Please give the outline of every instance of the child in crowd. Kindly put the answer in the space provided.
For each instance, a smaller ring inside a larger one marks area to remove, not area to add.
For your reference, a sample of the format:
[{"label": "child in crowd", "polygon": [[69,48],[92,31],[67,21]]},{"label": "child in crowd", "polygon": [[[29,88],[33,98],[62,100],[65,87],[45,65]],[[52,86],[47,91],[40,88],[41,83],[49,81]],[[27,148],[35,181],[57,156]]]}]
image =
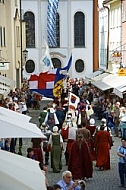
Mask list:
[{"label": "child in crowd", "polygon": [[35,160],[34,152],[33,148],[28,148],[27,151],[27,157],[32,159]]}]

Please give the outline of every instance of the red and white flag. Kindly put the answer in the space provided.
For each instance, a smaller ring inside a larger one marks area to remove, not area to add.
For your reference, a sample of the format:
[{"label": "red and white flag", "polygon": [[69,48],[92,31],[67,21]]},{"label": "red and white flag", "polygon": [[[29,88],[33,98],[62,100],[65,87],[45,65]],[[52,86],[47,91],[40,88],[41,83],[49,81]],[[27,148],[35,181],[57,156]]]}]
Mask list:
[{"label": "red and white flag", "polygon": [[80,102],[80,98],[74,94],[70,92],[69,97],[69,109],[76,109],[79,102]]}]

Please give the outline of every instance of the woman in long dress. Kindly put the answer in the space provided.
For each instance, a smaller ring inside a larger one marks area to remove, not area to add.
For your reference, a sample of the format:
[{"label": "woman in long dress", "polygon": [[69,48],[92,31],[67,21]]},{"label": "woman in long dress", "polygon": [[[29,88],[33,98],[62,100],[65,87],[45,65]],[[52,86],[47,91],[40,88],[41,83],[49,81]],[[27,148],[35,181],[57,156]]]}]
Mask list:
[{"label": "woman in long dress", "polygon": [[50,134],[49,142],[48,144],[52,146],[51,149],[51,168],[54,170],[52,171],[56,173],[60,172],[61,168],[62,170],[62,162],[61,157],[62,159],[62,153],[63,141],[62,137],[58,132],[58,128],[59,127],[55,126],[53,127],[53,131],[51,135]]},{"label": "woman in long dress", "polygon": [[110,134],[109,132],[104,130],[104,125],[101,125],[100,130],[101,131],[96,132],[94,144],[96,155],[96,167],[99,167],[100,170],[109,170],[110,168],[110,156],[111,140]]}]

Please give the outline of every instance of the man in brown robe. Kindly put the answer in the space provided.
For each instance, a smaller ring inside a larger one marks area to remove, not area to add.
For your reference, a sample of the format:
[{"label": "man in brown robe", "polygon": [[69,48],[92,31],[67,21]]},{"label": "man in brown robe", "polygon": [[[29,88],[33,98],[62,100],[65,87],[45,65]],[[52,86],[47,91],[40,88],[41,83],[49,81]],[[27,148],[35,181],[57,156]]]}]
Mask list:
[{"label": "man in brown robe", "polygon": [[73,177],[74,180],[87,178],[91,178],[92,176],[93,171],[93,167],[91,155],[87,144],[83,139],[83,135],[82,134],[78,134],[77,136],[77,140],[73,142],[71,149],[69,160],[68,167],[68,171],[69,169],[72,173]]}]

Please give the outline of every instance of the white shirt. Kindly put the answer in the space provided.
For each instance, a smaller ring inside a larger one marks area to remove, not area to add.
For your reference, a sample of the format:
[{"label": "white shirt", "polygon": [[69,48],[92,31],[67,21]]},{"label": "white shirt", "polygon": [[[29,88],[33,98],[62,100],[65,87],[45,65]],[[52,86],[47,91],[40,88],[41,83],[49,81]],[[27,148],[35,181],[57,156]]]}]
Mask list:
[{"label": "white shirt", "polygon": [[20,102],[20,105],[19,105],[21,113],[25,111],[27,111],[27,107],[25,102]]},{"label": "white shirt", "polygon": [[76,131],[77,129],[73,126],[74,127],[69,127],[68,135],[68,139],[71,139],[76,140]]}]

